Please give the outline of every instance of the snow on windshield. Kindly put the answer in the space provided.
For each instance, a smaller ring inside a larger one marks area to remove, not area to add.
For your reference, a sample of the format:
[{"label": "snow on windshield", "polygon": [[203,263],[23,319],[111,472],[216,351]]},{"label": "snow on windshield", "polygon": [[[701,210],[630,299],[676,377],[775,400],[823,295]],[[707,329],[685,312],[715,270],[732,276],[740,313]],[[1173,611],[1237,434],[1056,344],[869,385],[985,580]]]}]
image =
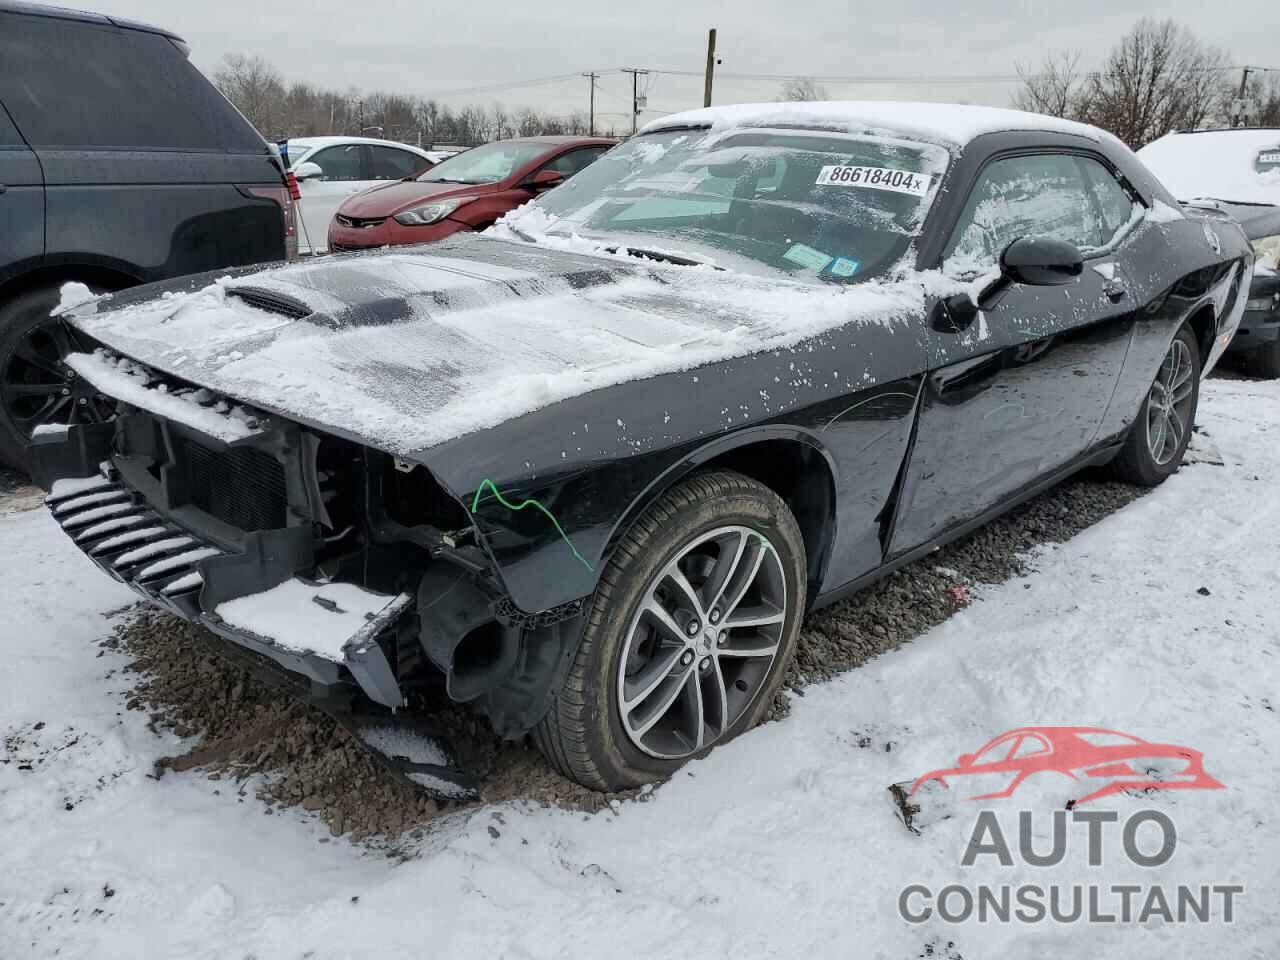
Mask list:
[{"label": "snow on windshield", "polygon": [[613,150],[562,187],[505,220],[507,225],[528,238],[583,238],[597,245],[667,251],[698,261],[721,263],[754,273],[847,283],[878,275],[902,259],[919,231],[950,158],[942,146],[884,136],[855,136],[822,130],[732,128],[719,131],[666,130],[643,135]]}]

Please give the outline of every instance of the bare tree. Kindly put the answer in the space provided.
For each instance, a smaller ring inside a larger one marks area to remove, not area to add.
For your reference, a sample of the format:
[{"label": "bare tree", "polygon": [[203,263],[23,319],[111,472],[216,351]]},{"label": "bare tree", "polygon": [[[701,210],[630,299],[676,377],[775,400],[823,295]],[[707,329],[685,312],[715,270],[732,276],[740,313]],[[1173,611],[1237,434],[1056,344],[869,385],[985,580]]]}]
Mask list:
[{"label": "bare tree", "polygon": [[228,53],[212,75],[217,86],[263,134],[272,139],[340,133],[373,135],[428,146],[435,144],[477,145],[488,140],[542,134],[588,134],[589,124],[586,111],[575,111],[567,116],[543,114],[528,108],[509,110],[495,102],[488,108],[473,104],[453,110],[429,98],[377,91],[365,93],[353,87],[341,92],[295,82],[287,85],[278,71],[265,58]]},{"label": "bare tree", "polygon": [[1013,105],[1017,109],[1066,118],[1075,118],[1080,110],[1080,92],[1084,78],[1079,67],[1080,53],[1073,51],[1064,51],[1048,55],[1038,71],[1032,72],[1031,68],[1019,63],[1015,65],[1023,86],[1011,96]]},{"label": "bare tree", "polygon": [[276,68],[263,58],[236,53],[225,54],[212,77],[216,86],[245,116],[253,125],[269,137],[280,134],[284,118],[284,103],[286,96],[283,78]]},{"label": "bare tree", "polygon": [[1214,114],[1221,102],[1228,61],[1226,52],[1205,45],[1172,20],[1156,21],[1144,17],[1112,50],[1098,72],[1089,76],[1080,95],[1080,118],[1109,130],[1135,149],[1175,129],[1194,129]]},{"label": "bare tree", "polygon": [[779,101],[814,101],[827,99],[827,92],[811,78],[798,78],[785,81],[780,88]]}]

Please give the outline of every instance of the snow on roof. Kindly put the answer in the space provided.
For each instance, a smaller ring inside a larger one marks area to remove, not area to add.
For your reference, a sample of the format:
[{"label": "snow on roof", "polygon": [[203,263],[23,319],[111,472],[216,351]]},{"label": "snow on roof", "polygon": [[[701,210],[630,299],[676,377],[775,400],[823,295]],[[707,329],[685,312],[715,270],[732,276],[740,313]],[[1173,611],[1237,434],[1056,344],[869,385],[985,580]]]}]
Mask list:
[{"label": "snow on roof", "polygon": [[405,149],[425,157],[428,152],[414,145],[391,140],[353,136],[317,136],[314,137],[289,138],[287,142],[289,146],[291,156],[302,155],[297,150],[307,151],[322,147],[351,144],[365,144],[387,146],[401,149]]},{"label": "snow on roof", "polygon": [[802,123],[821,127],[868,133],[892,132],[947,145],[962,146],[982,134],[1014,130],[1031,130],[1072,134],[1098,141],[1115,139],[1111,135],[1093,126],[1044,115],[993,107],[938,103],[879,101],[812,101],[742,104],[698,109],[669,115],[648,123],[641,132],[645,133],[669,127],[710,125],[714,128],[761,126]]},{"label": "snow on roof", "polygon": [[1280,204],[1280,168],[1259,173],[1257,166],[1258,155],[1270,151],[1280,152],[1280,129],[1237,129],[1196,132],[1177,132],[1168,134],[1138,150],[1137,156],[1179,200],[1211,198],[1229,202]]}]

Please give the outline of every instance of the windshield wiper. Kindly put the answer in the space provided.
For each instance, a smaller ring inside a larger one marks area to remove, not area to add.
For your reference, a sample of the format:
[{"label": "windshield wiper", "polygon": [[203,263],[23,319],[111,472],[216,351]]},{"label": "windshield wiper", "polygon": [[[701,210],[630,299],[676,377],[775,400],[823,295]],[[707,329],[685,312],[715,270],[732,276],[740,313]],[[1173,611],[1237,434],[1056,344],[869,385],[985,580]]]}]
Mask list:
[{"label": "windshield wiper", "polygon": [[480,182],[478,181],[472,181],[464,179],[448,178],[429,178],[420,182],[452,183],[461,184],[475,184]]},{"label": "windshield wiper", "polygon": [[521,229],[510,223],[504,223],[505,226],[521,240],[528,243],[536,244],[537,240],[533,235]]},{"label": "windshield wiper", "polygon": [[626,246],[606,246],[605,250],[611,253],[624,253],[629,256],[684,266],[710,266],[714,269],[723,271],[725,268],[717,266],[707,261],[650,249]]}]

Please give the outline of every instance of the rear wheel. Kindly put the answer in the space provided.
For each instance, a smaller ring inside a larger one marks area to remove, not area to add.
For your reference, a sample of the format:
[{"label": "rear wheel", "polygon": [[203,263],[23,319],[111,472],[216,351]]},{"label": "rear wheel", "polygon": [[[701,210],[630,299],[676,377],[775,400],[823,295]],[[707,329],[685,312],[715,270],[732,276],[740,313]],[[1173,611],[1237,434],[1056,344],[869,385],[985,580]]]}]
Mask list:
[{"label": "rear wheel", "polygon": [[625,536],[602,576],[581,643],[565,683],[534,735],[541,752],[565,775],[594,789],[621,790],[668,775],[689,759],[699,756],[756,724],[767,713],[793,653],[805,603],[805,555],[802,535],[786,504],[768,488],[734,471],[713,471],[680,483],[647,511]]},{"label": "rear wheel", "polygon": [[1253,376],[1265,379],[1280,379],[1280,339],[1254,349],[1242,355],[1242,366],[1245,372]]},{"label": "rear wheel", "polygon": [[112,416],[112,404],[61,362],[68,353],[86,349],[83,338],[64,322],[51,319],[50,314],[59,301],[58,289],[50,287],[31,290],[0,306],[0,458],[16,468],[29,471],[29,449],[32,433],[41,426],[101,422]]},{"label": "rear wheel", "polygon": [[1121,480],[1140,485],[1157,486],[1178,469],[1193,429],[1198,402],[1198,390],[1201,370],[1198,344],[1193,329],[1185,324],[1172,342],[1162,362],[1125,445],[1113,463],[1113,468]]}]

